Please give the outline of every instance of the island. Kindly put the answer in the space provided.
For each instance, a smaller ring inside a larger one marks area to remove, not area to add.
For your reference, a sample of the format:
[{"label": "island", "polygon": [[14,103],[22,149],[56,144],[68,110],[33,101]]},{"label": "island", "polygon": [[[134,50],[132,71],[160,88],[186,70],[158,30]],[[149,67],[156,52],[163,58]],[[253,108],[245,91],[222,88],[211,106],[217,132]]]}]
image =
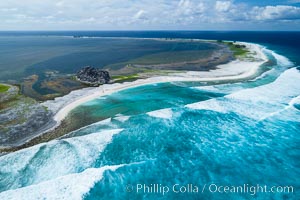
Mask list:
[{"label": "island", "polygon": [[126,89],[143,85],[167,82],[202,82],[239,81],[253,78],[258,75],[258,68],[269,61],[262,51],[263,47],[255,44],[225,41],[218,41],[188,40],[180,39],[170,41],[154,40],[145,40],[142,44],[151,44],[153,49],[153,44],[159,43],[159,46],[168,44],[174,49],[178,48],[180,50],[166,50],[156,52],[151,49],[151,53],[147,53],[125,61],[121,59],[116,63],[109,63],[104,67],[98,68],[93,66],[79,67],[77,72],[64,74],[57,71],[50,71],[47,69],[44,71],[36,71],[28,77],[24,78],[22,84],[8,84],[2,86],[0,118],[2,121],[1,125],[0,152],[5,153],[31,146],[42,142],[46,142],[63,136],[72,131],[88,125],[84,123],[72,123],[71,119],[66,118],[71,110],[88,101]]}]

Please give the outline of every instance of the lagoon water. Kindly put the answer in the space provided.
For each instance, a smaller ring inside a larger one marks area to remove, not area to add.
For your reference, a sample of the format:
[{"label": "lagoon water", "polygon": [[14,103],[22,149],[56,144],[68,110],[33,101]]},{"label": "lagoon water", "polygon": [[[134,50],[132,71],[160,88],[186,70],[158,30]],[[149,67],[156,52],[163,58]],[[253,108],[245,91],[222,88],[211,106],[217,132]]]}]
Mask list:
[{"label": "lagoon water", "polygon": [[[262,75],[253,80],[236,83],[169,83],[142,86],[123,91],[85,103],[72,112],[79,116],[91,120],[91,124],[73,132],[61,139],[38,145],[0,157],[0,199],[133,199],[295,199],[299,199],[300,179],[300,109],[300,71],[296,68],[300,63],[296,56],[299,50],[291,43],[285,46],[275,41],[266,45],[265,53],[273,62],[273,66],[265,66]],[[269,188],[273,186],[293,186],[294,193],[268,193],[258,192],[222,193],[208,191],[211,184],[222,186],[235,186],[246,185],[250,186],[265,185]],[[151,188],[154,184],[169,187],[170,191],[164,195],[156,190],[136,190],[140,183]],[[171,190],[174,184],[185,187],[187,191],[178,193]],[[191,186],[199,188],[198,192],[187,189]]]}]

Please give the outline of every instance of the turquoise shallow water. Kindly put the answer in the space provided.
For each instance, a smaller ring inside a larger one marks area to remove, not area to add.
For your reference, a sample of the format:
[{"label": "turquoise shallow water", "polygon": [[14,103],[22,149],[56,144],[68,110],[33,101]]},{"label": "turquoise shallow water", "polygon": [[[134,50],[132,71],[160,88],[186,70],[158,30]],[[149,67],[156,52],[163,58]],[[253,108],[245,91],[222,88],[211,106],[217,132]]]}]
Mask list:
[{"label": "turquoise shallow water", "polygon": [[[109,96],[91,101],[77,108],[72,112],[83,113],[95,119],[107,118],[73,132],[64,138],[39,145],[0,157],[0,199],[71,199],[221,199],[299,199],[300,149],[300,113],[299,109],[300,99],[300,73],[287,58],[269,51],[268,56],[276,63],[261,76],[253,80],[240,83],[215,84],[199,83],[167,83],[140,87],[116,93]],[[293,186],[294,193],[247,192],[229,193],[214,192],[212,184],[223,186],[236,186],[245,185],[250,186],[265,185],[269,188],[273,186]],[[159,188],[170,188],[165,194],[154,189],[156,183]],[[177,193],[180,186],[184,186],[181,192]],[[144,189],[138,189],[141,183]],[[176,183],[175,191],[171,190]]]}]

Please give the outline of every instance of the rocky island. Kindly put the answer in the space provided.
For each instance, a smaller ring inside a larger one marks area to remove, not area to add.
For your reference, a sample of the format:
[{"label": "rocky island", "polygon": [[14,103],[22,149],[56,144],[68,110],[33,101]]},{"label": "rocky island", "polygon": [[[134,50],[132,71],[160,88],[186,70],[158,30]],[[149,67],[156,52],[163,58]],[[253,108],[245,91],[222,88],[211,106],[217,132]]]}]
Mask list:
[{"label": "rocky island", "polygon": [[84,83],[91,85],[96,86],[104,84],[109,83],[110,79],[110,76],[108,71],[101,70],[93,67],[87,66],[77,72],[76,77],[77,80]]},{"label": "rocky island", "polygon": [[[83,103],[101,96],[110,94],[124,89],[148,84],[179,81],[185,82],[195,81],[238,80],[245,78],[250,77],[255,70],[264,60],[259,46],[241,43],[197,41],[188,42],[187,40],[175,40],[171,43],[164,41],[151,41],[150,44],[159,43],[158,47],[165,47],[160,45],[167,45],[167,49],[151,52],[137,57],[128,59],[128,54],[124,55],[126,59],[121,58],[109,63],[103,64],[105,60],[97,66],[103,66],[103,68],[92,67],[89,65],[82,65],[75,74],[73,66],[70,71],[59,69],[51,68],[45,68],[39,67],[40,71],[35,71],[35,74],[26,77],[17,88],[10,85],[10,89],[4,86],[2,88],[3,101],[0,97],[0,130],[0,153],[7,153],[48,141],[61,137],[90,123],[89,119],[84,121],[80,119],[79,121],[73,117],[66,118],[69,112]],[[108,83],[119,83],[94,88],[88,86],[99,86]],[[170,50],[168,45],[178,48]],[[25,114],[18,114],[21,110]],[[7,101],[8,94],[11,99]],[[104,58],[111,58],[107,56]],[[12,101],[15,99],[19,101]]]}]

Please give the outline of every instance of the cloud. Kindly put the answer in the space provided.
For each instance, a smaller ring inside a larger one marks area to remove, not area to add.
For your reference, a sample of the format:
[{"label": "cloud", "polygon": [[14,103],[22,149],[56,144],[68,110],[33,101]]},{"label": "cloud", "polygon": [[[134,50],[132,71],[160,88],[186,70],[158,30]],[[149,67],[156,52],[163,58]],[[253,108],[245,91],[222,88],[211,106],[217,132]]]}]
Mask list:
[{"label": "cloud", "polygon": [[64,1],[58,1],[58,2],[54,4],[58,7],[62,7],[64,5]]},{"label": "cloud", "polygon": [[229,1],[216,1],[215,8],[217,11],[221,12],[225,12],[229,10],[231,5],[231,2]]},{"label": "cloud", "polygon": [[3,12],[14,12],[18,11],[18,8],[1,8],[0,11]]},{"label": "cloud", "polygon": [[178,7],[188,8],[190,5],[190,1],[188,0],[180,0],[178,4]]},{"label": "cloud", "polygon": [[254,7],[251,14],[255,20],[295,20],[300,19],[300,8],[298,7],[293,6],[289,6],[277,5],[279,6],[274,6],[258,7]]},{"label": "cloud", "polygon": [[300,14],[299,7],[288,5],[279,5],[271,6],[267,5],[261,6],[255,6],[248,4],[246,0],[242,3],[236,0],[148,0],[83,0],[42,0],[44,1],[30,0],[23,1],[17,0],[10,0],[8,1],[0,1],[0,29],[78,29],[163,29],[179,29],[183,28],[190,29],[217,29],[222,26],[224,28],[233,26],[238,29],[242,23],[245,26],[259,22],[272,27],[272,22],[285,23],[292,23],[294,28],[300,29]]},{"label": "cloud", "polygon": [[210,4],[208,0],[203,0],[200,2],[196,0],[180,0],[177,5],[172,5],[177,7],[174,9],[172,8],[168,10],[166,14],[165,14],[168,19],[169,22],[173,24],[185,25],[194,24],[202,22],[208,22],[208,20],[207,15],[205,15]]},{"label": "cloud", "polygon": [[143,10],[139,10],[134,16],[133,18],[136,19],[146,19],[145,15],[145,11]]},{"label": "cloud", "polygon": [[97,20],[93,17],[89,17],[91,18],[84,19],[83,21],[90,22],[95,22]]}]

